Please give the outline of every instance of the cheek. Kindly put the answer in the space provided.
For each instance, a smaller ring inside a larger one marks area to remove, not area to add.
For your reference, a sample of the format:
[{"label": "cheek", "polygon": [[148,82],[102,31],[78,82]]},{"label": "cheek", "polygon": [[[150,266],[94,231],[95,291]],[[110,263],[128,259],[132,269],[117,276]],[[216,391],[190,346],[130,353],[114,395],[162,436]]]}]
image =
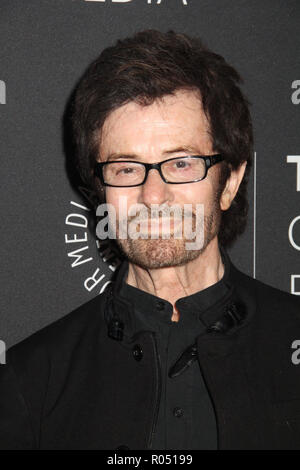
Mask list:
[{"label": "cheek", "polygon": [[202,181],[181,186],[176,192],[175,198],[177,203],[181,204],[204,204],[204,207],[211,207],[213,201],[215,196],[215,190],[213,184],[208,178]]},{"label": "cheek", "polygon": [[132,187],[132,190],[128,191],[128,188],[126,189],[107,187],[106,190],[106,203],[112,205],[115,209],[118,218],[120,211],[123,216],[125,211],[128,211],[131,205],[136,204],[138,200],[138,191]]},{"label": "cheek", "polygon": [[114,206],[116,206],[118,201],[118,194],[116,190],[116,189],[110,187],[106,187],[106,202],[107,204],[111,204]]}]

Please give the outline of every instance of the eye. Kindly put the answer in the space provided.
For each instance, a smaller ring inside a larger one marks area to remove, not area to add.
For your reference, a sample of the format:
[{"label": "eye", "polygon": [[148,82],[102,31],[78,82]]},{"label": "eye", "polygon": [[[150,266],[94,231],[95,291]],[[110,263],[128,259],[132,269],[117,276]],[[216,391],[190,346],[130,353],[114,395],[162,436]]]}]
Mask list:
[{"label": "eye", "polygon": [[124,168],[119,168],[117,172],[118,175],[120,173],[129,174],[134,171],[134,168],[130,167],[122,167]]},{"label": "eye", "polygon": [[175,168],[178,169],[184,169],[190,166],[190,163],[186,160],[179,160],[175,161]]}]

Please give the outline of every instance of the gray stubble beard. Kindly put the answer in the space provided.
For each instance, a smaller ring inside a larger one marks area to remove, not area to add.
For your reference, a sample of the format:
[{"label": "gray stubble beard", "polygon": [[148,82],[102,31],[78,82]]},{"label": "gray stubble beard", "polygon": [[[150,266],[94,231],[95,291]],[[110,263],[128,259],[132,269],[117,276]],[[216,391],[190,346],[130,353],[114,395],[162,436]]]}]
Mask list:
[{"label": "gray stubble beard", "polygon": [[[209,215],[205,215],[203,220],[204,226],[204,241],[202,247],[196,250],[190,249],[186,250],[185,245],[188,240],[184,238],[178,239],[171,236],[169,239],[157,238],[159,239],[133,239],[131,238],[121,239],[117,237],[116,241],[121,250],[130,262],[139,266],[145,269],[154,269],[166,267],[171,267],[182,266],[199,257],[204,252],[211,241],[217,236],[221,222],[221,210],[219,204],[219,196],[213,202],[213,206]],[[193,214],[193,231],[196,225],[195,214]]]}]

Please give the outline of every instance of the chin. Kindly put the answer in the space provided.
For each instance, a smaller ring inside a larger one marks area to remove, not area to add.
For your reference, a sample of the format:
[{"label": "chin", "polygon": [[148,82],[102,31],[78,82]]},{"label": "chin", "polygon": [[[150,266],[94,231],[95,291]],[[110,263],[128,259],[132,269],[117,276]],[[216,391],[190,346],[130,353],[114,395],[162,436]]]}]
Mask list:
[{"label": "chin", "polygon": [[155,269],[159,268],[181,266],[198,257],[204,249],[204,247],[200,250],[186,250],[185,246],[186,240],[167,239],[169,240],[159,239],[156,240],[150,239],[129,240],[118,240],[118,243],[121,249],[129,261],[145,269]]}]

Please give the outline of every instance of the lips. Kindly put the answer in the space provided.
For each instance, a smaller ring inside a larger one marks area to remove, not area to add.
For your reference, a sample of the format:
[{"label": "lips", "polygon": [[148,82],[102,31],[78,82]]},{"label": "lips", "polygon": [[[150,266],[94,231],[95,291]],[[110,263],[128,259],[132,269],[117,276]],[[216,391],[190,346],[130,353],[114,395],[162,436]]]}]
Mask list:
[{"label": "lips", "polygon": [[[155,219],[148,219],[148,224],[147,226],[147,221],[141,221],[140,229],[139,233],[143,234],[144,233],[148,233],[150,232],[157,233],[161,232],[164,233],[169,230],[172,234],[176,229],[181,231],[182,224],[182,220],[180,219],[168,219],[164,218],[159,220]],[[146,226],[148,229],[144,230]]]}]

